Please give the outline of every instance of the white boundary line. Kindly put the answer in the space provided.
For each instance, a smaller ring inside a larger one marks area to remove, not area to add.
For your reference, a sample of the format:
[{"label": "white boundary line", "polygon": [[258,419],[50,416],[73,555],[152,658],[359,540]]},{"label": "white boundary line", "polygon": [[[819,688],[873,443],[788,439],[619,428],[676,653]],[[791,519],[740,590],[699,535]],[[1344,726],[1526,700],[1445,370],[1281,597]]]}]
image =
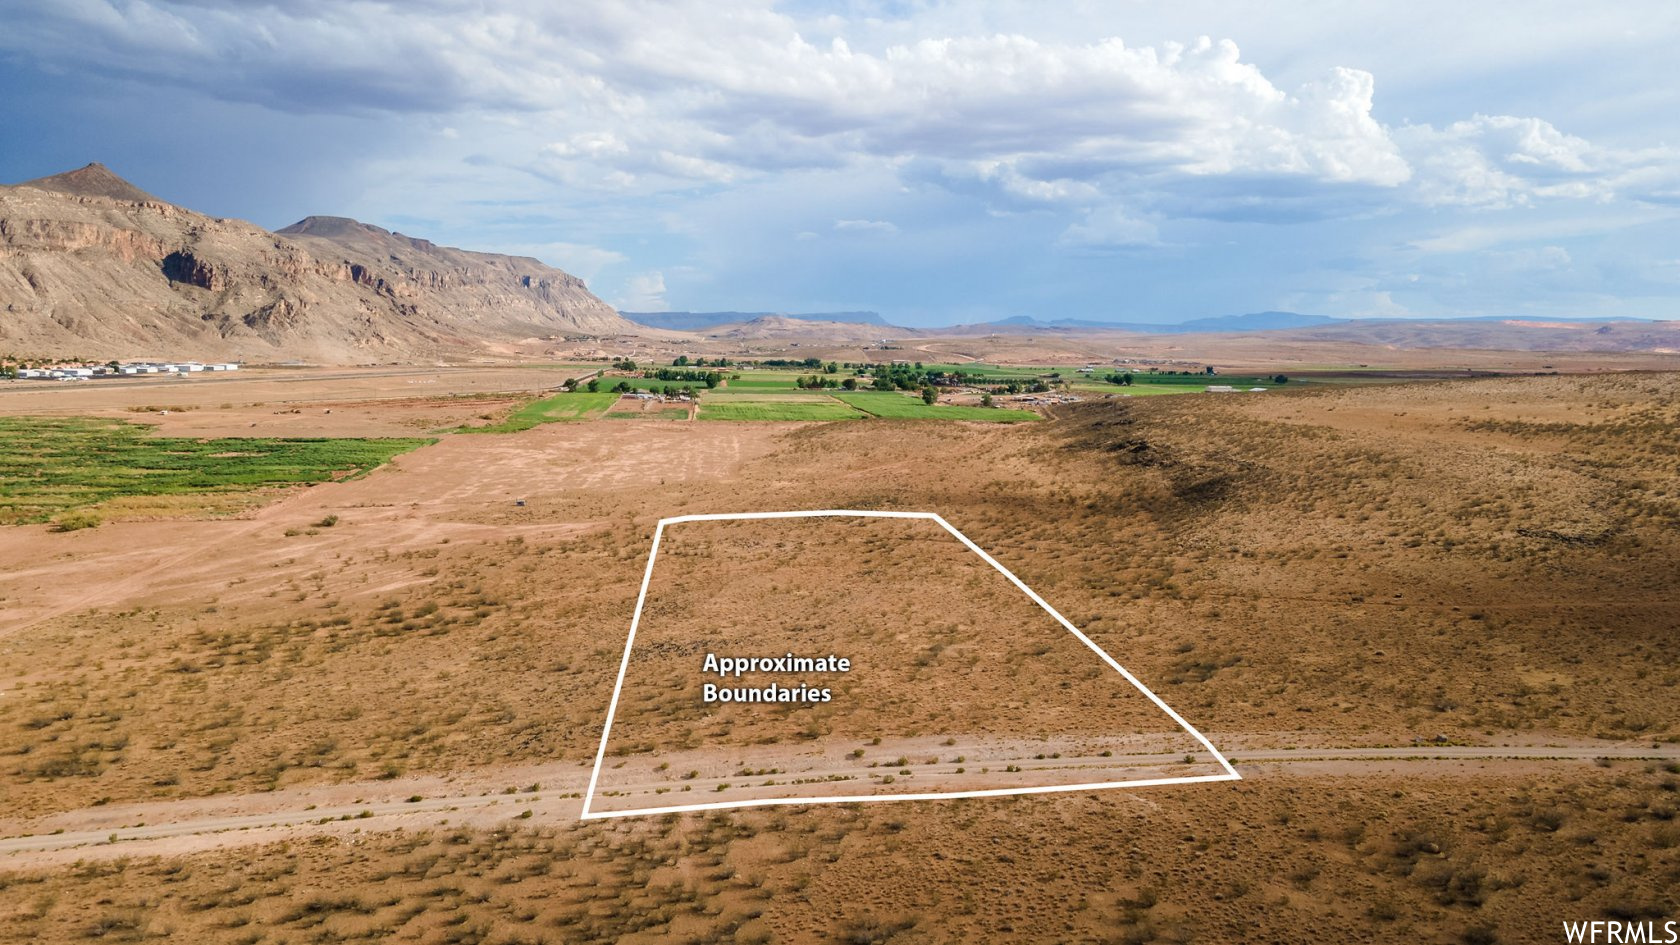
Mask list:
[{"label": "white boundary line", "polygon": [[[936,513],[871,510],[824,510],[745,513],[688,514],[659,520],[635,608],[580,818],[586,820],[777,805],[824,804],[1010,796],[1128,787],[1139,787],[1242,780],[1235,768],[1209,740],[1138,679],[998,561]],[[598,812],[590,810],[632,649],[665,527],[686,522],[810,518],[821,517],[893,518],[929,520],[937,523],[1010,581],[1206,748],[1225,770],[1224,774],[1034,787],[945,792],[797,798],[766,798]]]}]

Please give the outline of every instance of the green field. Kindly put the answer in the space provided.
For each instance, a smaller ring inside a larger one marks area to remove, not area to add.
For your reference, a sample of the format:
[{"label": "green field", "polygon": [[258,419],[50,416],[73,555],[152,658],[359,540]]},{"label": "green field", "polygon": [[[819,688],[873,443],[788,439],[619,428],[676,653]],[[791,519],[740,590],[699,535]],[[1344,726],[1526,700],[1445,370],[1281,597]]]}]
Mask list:
[{"label": "green field", "polygon": [[688,407],[667,407],[647,411],[627,410],[613,410],[604,415],[604,419],[613,420],[686,420],[689,414]]},{"label": "green field", "polygon": [[921,419],[966,420],[993,422],[1019,422],[1039,419],[1037,414],[1027,411],[996,408],[924,404],[920,398],[892,392],[836,393],[836,398],[874,416],[886,419]]},{"label": "green field", "polygon": [[436,441],[417,438],[363,439],[201,439],[152,437],[148,427],[117,420],[82,418],[0,417],[0,524],[41,523],[61,513],[121,497],[240,492],[271,486],[326,481],[364,474],[396,455]]},{"label": "green field", "polygon": [[478,433],[506,433],[523,431],[544,423],[592,419],[603,414],[617,402],[619,395],[610,393],[575,392],[558,394],[530,402],[517,409],[501,422],[483,427],[463,427],[455,432]]},{"label": "green field", "polygon": [[[797,378],[817,373],[821,376],[820,372],[807,371],[803,373],[796,372],[740,371],[725,371],[726,389],[737,390],[797,390],[795,382]],[[850,375],[850,371],[843,375],[826,375],[837,378]],[[733,377],[738,373],[739,377]]]},{"label": "green field", "polygon": [[703,397],[698,415],[700,420],[766,421],[782,420],[791,421],[821,421],[862,419],[865,415],[844,404],[825,398],[813,398],[799,400],[748,400],[744,399],[724,400]]}]

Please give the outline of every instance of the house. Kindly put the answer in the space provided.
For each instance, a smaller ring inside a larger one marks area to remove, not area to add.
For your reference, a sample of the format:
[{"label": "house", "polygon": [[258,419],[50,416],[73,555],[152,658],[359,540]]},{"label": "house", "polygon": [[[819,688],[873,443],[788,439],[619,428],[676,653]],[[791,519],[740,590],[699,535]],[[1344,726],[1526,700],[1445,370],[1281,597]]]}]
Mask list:
[{"label": "house", "polygon": [[21,379],[40,378],[45,378],[49,377],[49,372],[45,369],[37,369],[25,368],[17,371],[17,377]]},{"label": "house", "polygon": [[204,365],[204,370],[209,371],[234,371],[239,369],[238,363],[213,363]]}]

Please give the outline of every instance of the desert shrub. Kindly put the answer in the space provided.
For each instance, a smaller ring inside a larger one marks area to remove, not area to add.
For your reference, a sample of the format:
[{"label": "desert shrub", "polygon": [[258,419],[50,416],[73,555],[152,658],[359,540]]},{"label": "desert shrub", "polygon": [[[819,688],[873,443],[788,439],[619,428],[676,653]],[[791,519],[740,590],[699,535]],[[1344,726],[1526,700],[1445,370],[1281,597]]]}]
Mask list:
[{"label": "desert shrub", "polygon": [[96,527],[103,523],[102,517],[94,511],[86,509],[79,509],[67,512],[59,516],[54,523],[54,531],[67,532],[88,528]]}]

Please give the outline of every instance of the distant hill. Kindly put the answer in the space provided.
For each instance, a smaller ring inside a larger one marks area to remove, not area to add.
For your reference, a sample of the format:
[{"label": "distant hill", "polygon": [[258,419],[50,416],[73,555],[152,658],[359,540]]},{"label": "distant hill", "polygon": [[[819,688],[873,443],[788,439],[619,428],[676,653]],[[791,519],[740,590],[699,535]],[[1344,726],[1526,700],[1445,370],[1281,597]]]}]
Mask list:
[{"label": "distant hill", "polygon": [[1444,348],[1571,352],[1621,352],[1644,351],[1680,353],[1680,321],[1633,320],[1629,319],[1512,317],[1433,320],[1344,320],[1334,324],[1279,331],[1268,337],[1292,340],[1348,342],[1405,349]]},{"label": "distant hill", "polygon": [[920,334],[912,330],[868,323],[826,321],[770,315],[753,318],[746,321],[711,326],[702,333],[708,338],[739,341],[758,340],[797,340],[803,342],[818,342],[860,344],[868,344],[878,341],[887,333],[895,338],[912,337]]},{"label": "distant hill", "polygon": [[145,202],[162,203],[159,199],[133,185],[116,174],[103,164],[95,162],[75,170],[27,181],[17,186],[26,187],[68,195],[105,197],[128,202]]},{"label": "distant hill", "polygon": [[1207,317],[1176,323],[1154,323],[1065,318],[1042,320],[1029,316],[1018,316],[991,322],[958,327],[969,333],[981,331],[1007,333],[1023,330],[1057,331],[1098,330],[1125,331],[1149,334],[1179,334],[1183,333],[1260,331],[1308,327],[1341,323],[1347,320],[1277,310],[1239,315]]},{"label": "distant hill", "polygon": [[1598,317],[1496,316],[1426,319],[1354,319],[1268,311],[1241,315],[1200,318],[1174,324],[1162,324],[1074,319],[1041,320],[1026,316],[937,330],[938,334],[981,335],[1125,333],[1149,335],[1211,335],[1258,334],[1279,341],[1347,342],[1409,349],[1442,348],[1577,352],[1680,351],[1680,321]]},{"label": "distant hill", "polygon": [[804,321],[872,325],[890,329],[894,328],[877,313],[869,311],[800,313],[723,311],[719,312],[625,312],[618,313],[630,321],[646,326],[669,330],[702,331],[724,325],[745,324],[764,317]]},{"label": "distant hill", "polygon": [[640,332],[573,276],[532,259],[455,250],[341,217],[312,217],[274,233],[240,220],[212,218],[158,199],[96,163],[77,170],[0,188],[0,348],[28,354],[71,354],[93,357],[209,357],[259,360],[301,358],[335,363],[418,359],[482,352],[527,339]]}]

